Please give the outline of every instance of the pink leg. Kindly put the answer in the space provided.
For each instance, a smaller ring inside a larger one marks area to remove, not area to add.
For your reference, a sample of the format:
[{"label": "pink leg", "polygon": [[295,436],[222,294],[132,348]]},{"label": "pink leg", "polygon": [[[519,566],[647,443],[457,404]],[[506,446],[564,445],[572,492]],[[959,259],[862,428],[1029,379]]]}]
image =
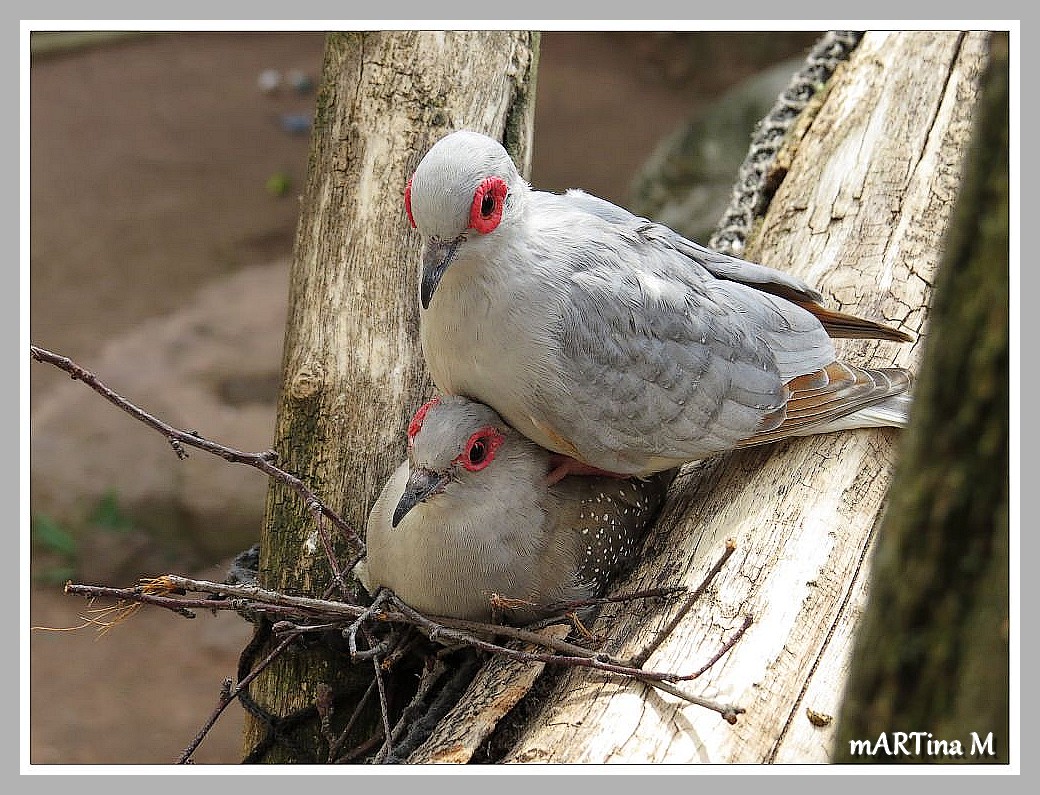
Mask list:
[{"label": "pink leg", "polygon": [[573,475],[601,476],[619,479],[625,479],[632,476],[607,471],[584,463],[568,456],[560,454],[553,454],[550,459],[551,468],[546,481],[546,486],[552,486],[568,476]]}]

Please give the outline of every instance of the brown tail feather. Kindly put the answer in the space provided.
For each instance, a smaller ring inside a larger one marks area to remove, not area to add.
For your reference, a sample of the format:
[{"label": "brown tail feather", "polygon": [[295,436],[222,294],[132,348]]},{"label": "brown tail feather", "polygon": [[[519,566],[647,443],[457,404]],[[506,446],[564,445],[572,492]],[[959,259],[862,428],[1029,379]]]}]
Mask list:
[{"label": "brown tail feather", "polygon": [[840,362],[834,362],[820,371],[793,379],[787,386],[791,393],[783,413],[774,412],[765,419],[758,432],[741,442],[739,446],[744,447],[775,441],[794,435],[802,434],[811,427],[828,423],[908,390],[911,383],[910,373],[900,368],[860,368]]},{"label": "brown tail feather", "polygon": [[876,339],[901,342],[913,342],[914,338],[901,330],[882,325],[876,322],[844,313],[826,309],[818,304],[806,301],[795,301],[798,305],[815,315],[821,322],[829,335],[836,338]]}]

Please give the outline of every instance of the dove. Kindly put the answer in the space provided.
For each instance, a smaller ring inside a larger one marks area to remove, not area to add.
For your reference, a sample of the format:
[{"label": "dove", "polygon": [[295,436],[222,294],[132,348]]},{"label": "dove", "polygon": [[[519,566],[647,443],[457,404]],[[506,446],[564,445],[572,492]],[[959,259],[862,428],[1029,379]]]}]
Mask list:
[{"label": "dove", "polygon": [[481,621],[503,618],[513,623],[527,623],[551,611],[552,606],[600,595],[621,571],[635,559],[644,535],[656,517],[673,473],[663,473],[644,479],[620,479],[608,476],[574,475],[550,484],[555,455],[518,433],[489,407],[462,397],[436,396],[417,410],[408,427],[407,458],[395,469],[371,508],[366,527],[366,553],[356,572],[370,594],[387,587],[414,609],[433,615]]},{"label": "dove", "polygon": [[492,407],[508,424],[538,444],[567,458],[555,478],[577,471],[641,477],[735,449],[799,436],[860,427],[902,426],[907,422],[911,376],[906,369],[861,367],[838,359],[832,337],[911,341],[904,331],[826,308],[821,294],[803,281],[780,270],[711,251],[667,228],[578,189],[556,194],[532,189],[498,140],[463,129],[446,135],[425,152],[403,194],[408,219],[422,237],[418,296],[422,352],[435,385],[443,394],[464,396]]}]

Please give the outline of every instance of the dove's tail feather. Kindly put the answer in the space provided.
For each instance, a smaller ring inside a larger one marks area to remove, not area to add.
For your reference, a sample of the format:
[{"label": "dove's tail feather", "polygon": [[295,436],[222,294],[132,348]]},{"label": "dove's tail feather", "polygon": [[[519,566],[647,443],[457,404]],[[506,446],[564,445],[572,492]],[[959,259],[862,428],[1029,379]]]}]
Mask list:
[{"label": "dove's tail feather", "polygon": [[817,317],[831,338],[879,339],[900,342],[912,342],[914,338],[902,330],[887,326],[868,319],[828,309],[817,303],[801,300],[793,301]]},{"label": "dove's tail feather", "polygon": [[909,371],[902,368],[863,368],[839,362],[834,362],[822,370],[793,379],[787,385],[789,396],[786,404],[764,418],[758,432],[742,442],[740,447],[766,443],[794,436],[805,436],[856,428],[902,426],[906,425],[911,399],[909,393],[911,378]]},{"label": "dove's tail feather", "polygon": [[907,425],[912,398],[909,393],[902,393],[888,398],[877,404],[864,408],[845,416],[815,427],[801,435],[824,433],[861,428],[888,427],[903,427]]}]

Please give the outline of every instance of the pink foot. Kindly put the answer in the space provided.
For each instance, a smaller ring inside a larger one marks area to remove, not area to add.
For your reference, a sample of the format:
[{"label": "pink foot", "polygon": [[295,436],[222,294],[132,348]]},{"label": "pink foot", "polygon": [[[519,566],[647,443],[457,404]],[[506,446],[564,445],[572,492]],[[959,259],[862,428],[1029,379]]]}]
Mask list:
[{"label": "pink foot", "polygon": [[546,485],[550,487],[570,475],[591,475],[609,477],[619,479],[625,479],[632,476],[628,475],[610,472],[584,463],[566,455],[558,454],[553,454],[550,458],[551,469],[546,480]]}]

